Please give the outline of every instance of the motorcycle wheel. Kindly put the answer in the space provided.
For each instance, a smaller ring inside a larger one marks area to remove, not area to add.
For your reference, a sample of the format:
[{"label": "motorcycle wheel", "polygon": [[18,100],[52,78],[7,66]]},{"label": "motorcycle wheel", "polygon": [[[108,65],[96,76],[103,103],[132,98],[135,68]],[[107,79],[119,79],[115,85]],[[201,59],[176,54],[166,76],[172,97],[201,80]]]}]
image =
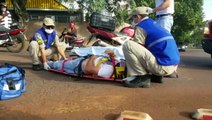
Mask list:
[{"label": "motorcycle wheel", "polygon": [[7,48],[9,52],[16,53],[21,52],[24,48],[26,43],[25,42],[25,37],[21,34],[17,34],[19,35],[12,36],[12,42],[8,44],[7,44],[6,48]]}]

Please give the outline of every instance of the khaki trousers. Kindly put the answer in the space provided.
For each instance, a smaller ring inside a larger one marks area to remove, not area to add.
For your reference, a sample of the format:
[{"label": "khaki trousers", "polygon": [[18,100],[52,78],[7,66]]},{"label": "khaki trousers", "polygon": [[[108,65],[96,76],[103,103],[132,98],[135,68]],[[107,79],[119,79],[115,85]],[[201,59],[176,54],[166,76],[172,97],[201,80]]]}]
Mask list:
[{"label": "khaki trousers", "polygon": [[[41,63],[40,59],[41,55],[40,48],[39,44],[35,41],[31,41],[29,45],[29,53],[32,60],[32,64],[39,64]],[[58,54],[58,56],[62,57],[59,55],[56,47],[54,46],[50,48],[45,50],[46,54],[47,57],[51,57],[55,54]],[[66,47],[66,44],[64,42],[60,42],[62,43],[59,43],[58,47],[59,47],[63,50],[61,51],[65,51]]]},{"label": "khaki trousers", "polygon": [[123,48],[124,56],[125,56],[128,73],[129,76],[133,76],[142,75],[148,74],[149,72],[156,75],[162,75],[160,76],[168,75],[172,74],[175,70],[176,72],[177,67],[176,65],[168,66],[163,66],[158,64],[155,57],[153,55],[150,51],[143,46],[133,41],[128,41],[124,43]]}]

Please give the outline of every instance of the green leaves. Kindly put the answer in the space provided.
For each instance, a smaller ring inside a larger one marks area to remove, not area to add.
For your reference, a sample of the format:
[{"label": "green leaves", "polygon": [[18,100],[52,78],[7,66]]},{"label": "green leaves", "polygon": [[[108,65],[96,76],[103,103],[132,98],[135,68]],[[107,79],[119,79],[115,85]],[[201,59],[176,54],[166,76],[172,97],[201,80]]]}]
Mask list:
[{"label": "green leaves", "polygon": [[195,42],[195,44],[199,44],[201,39],[201,36],[197,36],[201,31],[200,29],[203,25],[203,18],[202,9],[203,1],[201,0],[191,0],[187,1],[181,0],[176,0],[175,3],[174,23],[174,25],[172,29],[172,33],[175,38],[177,41],[178,42],[188,43]]}]

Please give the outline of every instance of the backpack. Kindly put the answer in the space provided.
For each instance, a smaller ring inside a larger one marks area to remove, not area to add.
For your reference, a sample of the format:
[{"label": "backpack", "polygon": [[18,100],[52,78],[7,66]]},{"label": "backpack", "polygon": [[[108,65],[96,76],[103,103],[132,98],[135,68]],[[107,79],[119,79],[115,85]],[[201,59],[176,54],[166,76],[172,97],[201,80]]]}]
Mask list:
[{"label": "backpack", "polygon": [[6,63],[4,65],[0,67],[0,100],[6,100],[14,98],[21,96],[22,93],[26,91],[26,87],[25,72],[22,68]]}]

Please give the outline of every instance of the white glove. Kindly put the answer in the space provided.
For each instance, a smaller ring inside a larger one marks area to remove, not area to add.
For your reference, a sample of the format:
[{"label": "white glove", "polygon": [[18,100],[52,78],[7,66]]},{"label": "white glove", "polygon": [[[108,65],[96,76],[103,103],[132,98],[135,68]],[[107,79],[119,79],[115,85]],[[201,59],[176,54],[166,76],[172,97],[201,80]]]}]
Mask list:
[{"label": "white glove", "polygon": [[153,13],[153,9],[149,7],[147,9],[149,14]]},{"label": "white glove", "polygon": [[51,69],[50,68],[50,67],[46,62],[42,65],[44,65],[44,69],[47,70]]}]

